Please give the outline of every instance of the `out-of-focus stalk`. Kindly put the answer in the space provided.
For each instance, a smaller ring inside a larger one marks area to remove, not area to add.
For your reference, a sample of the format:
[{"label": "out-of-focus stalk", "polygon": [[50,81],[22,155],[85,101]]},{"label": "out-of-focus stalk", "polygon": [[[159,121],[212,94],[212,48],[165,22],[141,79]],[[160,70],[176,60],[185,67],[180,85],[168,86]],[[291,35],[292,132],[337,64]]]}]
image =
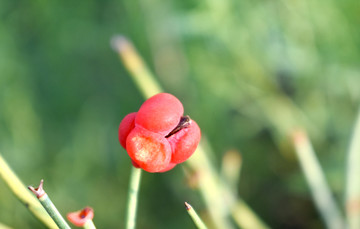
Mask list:
[{"label": "out-of-focus stalk", "polygon": [[201,193],[208,207],[211,216],[214,221],[216,228],[231,228],[231,223],[226,219],[230,215],[241,228],[253,228],[262,229],[269,228],[251,209],[241,198],[237,198],[227,183],[223,182],[215,171],[214,167],[205,152],[210,151],[207,142],[203,140],[196,151],[187,162],[187,163],[198,176],[198,185]]},{"label": "out-of-focus stalk", "polygon": [[1,223],[0,224],[0,229],[11,229],[11,228]]},{"label": "out-of-focus stalk", "polygon": [[293,132],[293,141],[298,158],[302,169],[310,189],[313,200],[328,229],[338,229],[345,228],[345,224],[343,218],[337,205],[334,199],[330,189],[326,181],[324,174],[318,161],[309,139],[305,131],[301,130],[296,130],[298,131]]},{"label": "out-of-focus stalk", "polygon": [[88,220],[85,224],[83,228],[86,229],[96,229],[96,227],[93,221],[92,220]]},{"label": "out-of-focus stalk", "polygon": [[37,218],[45,225],[49,228],[58,228],[54,222],[51,218],[43,208],[37,199],[31,194],[12,170],[0,154],[0,177],[4,180],[6,184],[14,194],[30,211],[33,215]]},{"label": "out-of-focus stalk", "polygon": [[[219,176],[215,171],[203,147],[203,142],[201,142],[193,156],[185,162],[200,176],[199,181],[199,189],[204,199],[212,219],[216,227],[224,229],[233,228],[232,224],[228,217],[230,213],[235,212],[234,208],[230,207],[227,200],[223,200],[224,193],[230,193],[229,200],[236,200],[235,196],[227,185],[221,182]],[[127,39],[122,36],[116,36],[111,41],[113,49],[117,51],[122,61],[145,98],[148,98],[153,95],[163,91],[153,76],[150,72],[133,46]],[[267,228],[266,226],[260,227],[265,224],[250,209],[245,203],[238,205],[234,205],[239,207],[238,211],[242,212],[242,209],[252,215],[252,219],[259,225],[258,229]],[[248,219],[242,216],[239,221],[248,220]],[[246,221],[241,223],[246,224]]]},{"label": "out-of-focus stalk", "polygon": [[346,185],[346,191],[345,200],[347,221],[349,229],[355,229],[360,228],[360,177],[359,179],[360,171],[360,109],[357,119],[352,136],[347,158]]},{"label": "out-of-focus stalk", "polygon": [[228,150],[223,157],[221,169],[221,178],[225,181],[226,181],[228,185],[235,194],[237,188],[236,188],[239,183],[242,165],[242,158],[240,153],[236,150]]},{"label": "out-of-focus stalk", "polygon": [[131,75],[133,80],[134,80],[141,92],[145,98],[149,98],[154,95],[162,91],[160,86],[142,59],[138,54],[133,46],[124,36],[119,35],[113,37],[111,41],[112,48],[118,53],[124,65]]}]

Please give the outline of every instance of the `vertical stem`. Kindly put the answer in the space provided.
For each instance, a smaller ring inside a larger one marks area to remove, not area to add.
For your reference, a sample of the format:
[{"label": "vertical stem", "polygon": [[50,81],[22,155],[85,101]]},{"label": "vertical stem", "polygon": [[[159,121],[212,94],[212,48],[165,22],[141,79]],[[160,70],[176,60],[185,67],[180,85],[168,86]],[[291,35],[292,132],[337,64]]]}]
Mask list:
[{"label": "vertical stem", "polygon": [[325,176],[308,137],[306,132],[302,130],[298,130],[293,133],[293,140],[295,148],[301,167],[303,171],[308,184],[315,204],[325,223],[327,228],[332,229],[345,228],[345,224],[342,216],[325,178]]},{"label": "vertical stem", "polygon": [[87,221],[86,221],[85,225],[82,227],[85,229],[96,229],[96,228],[92,220],[91,219]]},{"label": "vertical stem", "polygon": [[138,198],[139,189],[141,176],[141,172],[142,170],[138,168],[132,167],[130,178],[130,181],[128,193],[127,217],[126,222],[126,229],[133,229],[135,228],[136,218],[136,214]]},{"label": "vertical stem", "polygon": [[139,88],[141,88],[140,92],[141,91],[145,98],[148,98],[162,91],[162,90],[159,84],[155,79],[155,78],[144,62],[140,55],[137,52],[137,51],[130,41],[128,41],[125,37],[121,36],[116,36],[112,38],[111,43],[114,50],[117,51],[126,68],[133,77],[133,79]]}]

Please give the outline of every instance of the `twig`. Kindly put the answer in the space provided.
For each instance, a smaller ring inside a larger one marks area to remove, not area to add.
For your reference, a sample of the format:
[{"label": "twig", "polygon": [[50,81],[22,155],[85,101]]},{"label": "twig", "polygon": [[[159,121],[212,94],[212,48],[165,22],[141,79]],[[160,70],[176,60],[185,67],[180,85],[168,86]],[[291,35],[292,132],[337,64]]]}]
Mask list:
[{"label": "twig", "polygon": [[60,229],[70,229],[69,225],[68,225],[55,206],[52,202],[47,194],[43,188],[43,179],[42,179],[38,188],[35,188],[31,186],[28,187],[36,196],[37,197],[44,208],[48,213],[53,220]]},{"label": "twig", "polygon": [[27,189],[16,175],[9,166],[0,154],[0,177],[4,180],[6,184],[17,198],[28,208],[33,215],[37,218],[45,225],[50,228],[58,228],[54,222],[49,215],[48,215],[39,202]]},{"label": "twig", "polygon": [[207,229],[206,225],[204,223],[193,208],[189,203],[185,202],[184,204],[185,204],[186,209],[188,213],[192,219],[194,223],[198,229]]}]

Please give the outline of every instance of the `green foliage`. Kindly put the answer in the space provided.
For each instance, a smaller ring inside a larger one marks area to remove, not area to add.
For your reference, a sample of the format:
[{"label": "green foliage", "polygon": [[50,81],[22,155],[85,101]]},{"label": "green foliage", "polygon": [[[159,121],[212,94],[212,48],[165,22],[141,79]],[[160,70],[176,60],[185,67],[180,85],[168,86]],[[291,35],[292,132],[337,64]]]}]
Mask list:
[{"label": "green foliage", "polygon": [[[322,224],[313,204],[289,139],[290,130],[296,126],[304,126],[308,131],[332,189],[340,203],[344,194],[345,157],[360,99],[360,69],[358,64],[360,44],[358,1],[311,0],[299,1],[237,1],[233,0],[217,1],[158,1],[20,1],[0,0],[0,151],[25,184],[36,184],[44,177],[47,191],[62,214],[90,205],[95,209],[94,223],[100,228],[117,228],[124,224],[130,161],[117,141],[117,129],[120,121],[128,113],[138,109],[143,99],[109,44],[112,35],[120,33],[130,38],[157,76],[167,92],[173,93],[183,102],[186,113],[196,120],[211,143],[219,167],[223,153],[234,148],[241,151],[243,158],[243,169],[238,187],[239,195],[273,228],[319,228]],[[183,201],[189,201],[201,215],[204,205],[199,196],[186,186],[182,169],[179,165],[175,170],[164,174],[143,174],[138,213],[138,228],[190,228],[192,224],[183,208]],[[40,224],[19,204],[2,182],[0,182],[0,221],[15,228],[40,228]]]}]

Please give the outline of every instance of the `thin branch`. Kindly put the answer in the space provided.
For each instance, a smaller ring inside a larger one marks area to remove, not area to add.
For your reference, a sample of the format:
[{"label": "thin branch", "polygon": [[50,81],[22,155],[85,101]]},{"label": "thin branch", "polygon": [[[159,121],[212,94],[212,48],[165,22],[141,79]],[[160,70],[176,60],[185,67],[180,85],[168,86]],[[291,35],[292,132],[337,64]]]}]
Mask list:
[{"label": "thin branch", "polygon": [[28,187],[28,189],[32,191],[36,196],[37,197],[44,208],[48,213],[53,220],[60,229],[70,229],[70,227],[66,222],[57,209],[50,199],[49,197],[43,188],[43,180],[41,180],[38,188],[35,188],[31,186]]},{"label": "thin branch", "polygon": [[314,151],[312,147],[311,143],[305,131],[301,130],[298,130],[293,133],[293,140],[295,148],[298,158],[306,179],[310,188],[311,194],[318,210],[322,217],[328,229],[334,229],[345,228],[345,224],[342,216],[334,198],[328,185],[325,176]]},{"label": "thin branch", "polygon": [[346,193],[345,200],[347,219],[349,229],[356,229],[360,228],[360,181],[359,177],[360,171],[360,109],[358,114],[357,121],[356,121],[351,140],[350,146],[348,152],[347,159],[346,189],[345,187]]},{"label": "thin branch", "polygon": [[37,218],[45,225],[49,228],[58,228],[54,222],[49,215],[48,215],[39,202],[27,189],[26,187],[12,170],[0,154],[0,178],[2,178],[13,193],[30,211],[33,215]]},{"label": "thin branch", "polygon": [[198,215],[191,205],[188,203],[186,202],[184,203],[187,211],[194,223],[198,229],[207,229],[206,225],[204,223],[200,217]]}]

